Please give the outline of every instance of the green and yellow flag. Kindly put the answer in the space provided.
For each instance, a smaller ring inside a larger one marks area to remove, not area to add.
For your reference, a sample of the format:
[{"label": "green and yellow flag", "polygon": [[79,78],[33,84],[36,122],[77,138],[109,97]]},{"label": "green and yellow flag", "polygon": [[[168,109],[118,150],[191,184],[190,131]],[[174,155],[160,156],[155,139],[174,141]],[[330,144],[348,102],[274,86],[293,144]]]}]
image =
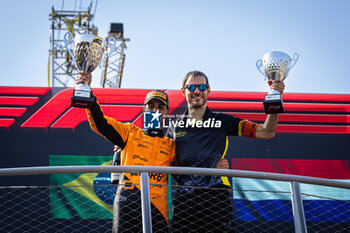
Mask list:
[{"label": "green and yellow flag", "polygon": [[[110,173],[82,173],[78,174],[50,174],[50,213],[52,218],[76,218],[99,219],[112,219],[113,215],[113,202],[117,188],[117,185],[111,185],[110,177]],[[61,166],[106,165],[111,165],[112,156],[94,156],[72,155],[50,155],[49,161],[50,166]]]}]

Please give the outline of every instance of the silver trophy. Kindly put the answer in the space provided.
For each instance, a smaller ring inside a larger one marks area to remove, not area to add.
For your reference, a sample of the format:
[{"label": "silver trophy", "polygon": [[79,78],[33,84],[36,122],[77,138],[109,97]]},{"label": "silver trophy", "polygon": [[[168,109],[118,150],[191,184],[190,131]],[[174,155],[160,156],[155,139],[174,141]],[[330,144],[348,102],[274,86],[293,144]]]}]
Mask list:
[{"label": "silver trophy", "polygon": [[[76,35],[74,39],[71,32],[67,32],[64,37],[64,42],[67,49],[72,58],[74,64],[79,71],[84,71],[88,73],[92,73],[103,61],[115,51],[115,47],[116,43],[114,38],[110,38],[109,43],[105,43],[102,38],[90,34],[86,34]],[[93,102],[92,92],[88,84],[84,83],[77,86],[74,91],[73,95],[71,98],[71,106],[74,107],[86,108],[90,108]],[[110,51],[103,56],[106,47]],[[74,44],[73,50],[74,54],[72,52],[70,48]]]},{"label": "silver trophy", "polygon": [[[264,55],[262,59],[259,59],[256,63],[256,67],[264,77],[271,81],[276,80],[280,80],[284,81],[288,75],[290,70],[294,67],[299,58],[298,52],[293,54],[293,60],[288,54],[278,51],[272,51]],[[267,114],[284,113],[283,101],[280,92],[276,90],[272,89],[265,97],[263,101],[265,111]],[[264,68],[264,72],[260,70],[262,66]]]}]

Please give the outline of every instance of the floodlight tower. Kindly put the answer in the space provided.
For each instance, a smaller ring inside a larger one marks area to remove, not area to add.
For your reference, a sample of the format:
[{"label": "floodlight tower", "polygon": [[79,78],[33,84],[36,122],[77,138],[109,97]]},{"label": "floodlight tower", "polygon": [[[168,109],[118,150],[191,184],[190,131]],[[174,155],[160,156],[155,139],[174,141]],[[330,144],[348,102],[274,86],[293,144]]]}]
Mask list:
[{"label": "floodlight tower", "polygon": [[121,84],[124,66],[125,60],[125,56],[124,51],[126,48],[125,42],[131,40],[128,38],[124,38],[123,23],[111,23],[109,32],[106,41],[109,41],[109,38],[113,37],[116,42],[116,51],[109,56],[109,57],[105,59],[102,70],[101,75],[101,79],[100,86],[103,88],[120,88]]},{"label": "floodlight tower", "polygon": [[63,40],[64,36],[67,31],[71,32],[74,36],[75,34],[90,33],[97,36],[98,30],[92,23],[94,15],[91,13],[92,2],[86,11],[56,11],[53,6],[49,18],[51,22],[50,48],[49,53],[48,78],[48,86],[57,87],[71,87],[75,86],[75,78],[78,73],[68,52]]}]

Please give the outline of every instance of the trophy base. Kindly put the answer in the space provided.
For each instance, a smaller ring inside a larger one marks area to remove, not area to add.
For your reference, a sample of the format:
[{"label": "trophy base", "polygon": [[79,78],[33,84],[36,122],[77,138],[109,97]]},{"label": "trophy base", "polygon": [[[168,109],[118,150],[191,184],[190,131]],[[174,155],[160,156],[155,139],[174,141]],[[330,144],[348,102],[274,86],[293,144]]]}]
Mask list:
[{"label": "trophy base", "polygon": [[280,94],[268,94],[266,95],[265,96],[265,100],[264,98],[263,103],[266,115],[267,114],[272,114],[283,113],[285,112],[283,104],[283,101]]},{"label": "trophy base", "polygon": [[85,108],[89,108],[93,105],[92,104],[94,101],[91,91],[81,90],[77,90],[75,89],[72,97],[71,98],[71,107]]}]

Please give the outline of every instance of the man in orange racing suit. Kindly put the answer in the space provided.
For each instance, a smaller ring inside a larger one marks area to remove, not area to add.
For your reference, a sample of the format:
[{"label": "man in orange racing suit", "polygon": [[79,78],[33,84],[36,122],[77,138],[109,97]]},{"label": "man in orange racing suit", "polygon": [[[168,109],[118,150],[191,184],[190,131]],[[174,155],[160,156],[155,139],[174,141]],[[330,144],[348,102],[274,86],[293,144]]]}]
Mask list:
[{"label": "man in orange racing suit", "polygon": [[[156,90],[148,93],[145,99],[143,111],[156,112],[161,119],[160,123],[161,125],[160,129],[141,129],[130,123],[122,123],[110,117],[104,115],[96,98],[90,109],[86,110],[90,125],[93,130],[122,149],[121,160],[121,165],[158,166],[170,166],[174,163],[175,157],[175,142],[171,139],[164,136],[162,126],[162,119],[168,113],[169,107],[168,95],[162,91]],[[140,174],[124,173],[119,182],[125,184],[119,186],[114,203],[113,232],[142,232],[142,220],[140,198]],[[168,216],[167,193],[167,174],[151,173],[149,177],[153,232],[168,232]],[[76,80],[76,84],[86,83],[91,84],[91,74],[80,72]]]}]

